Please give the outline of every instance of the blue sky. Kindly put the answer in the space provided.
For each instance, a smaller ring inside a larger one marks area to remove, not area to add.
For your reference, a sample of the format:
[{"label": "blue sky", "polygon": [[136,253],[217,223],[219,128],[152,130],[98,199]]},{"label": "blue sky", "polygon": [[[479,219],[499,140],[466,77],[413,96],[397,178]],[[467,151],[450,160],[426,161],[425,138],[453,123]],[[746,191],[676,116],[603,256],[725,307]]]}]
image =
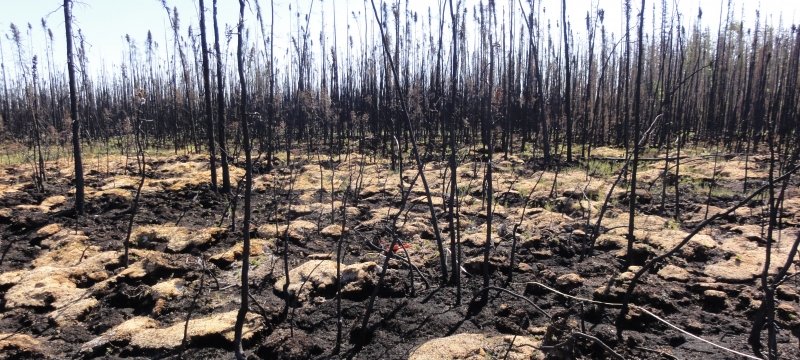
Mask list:
[{"label": "blue sky", "polygon": [[[89,46],[90,71],[97,71],[105,66],[108,70],[120,62],[127,47],[123,37],[128,34],[138,43],[141,50],[148,30],[152,31],[154,40],[159,43],[161,51],[172,51],[172,37],[168,18],[159,0],[79,0],[73,8],[77,27],[81,29]],[[12,75],[17,52],[10,39],[9,27],[12,22],[21,29],[25,50],[24,61],[28,62],[35,53],[43,64],[45,36],[40,23],[43,17],[54,33],[55,67],[64,68],[63,11],[60,7],[62,2],[57,0],[0,0],[0,33],[7,71]],[[351,27],[350,32],[357,42],[365,23],[373,21],[371,9],[363,0],[318,0],[313,2],[309,24],[311,37],[315,43],[314,50],[318,51],[323,7],[326,15],[325,24],[328,48],[334,43],[333,24],[336,18],[340,51],[344,55],[348,22]],[[762,20],[777,26],[780,20],[785,28],[800,20],[800,1],[750,0],[733,0],[736,17],[745,21],[745,28],[752,27],[757,7],[762,9]],[[296,12],[306,13],[312,4],[311,0],[294,1],[276,0],[275,5],[275,54],[279,61],[286,61],[292,35],[296,34],[297,25]],[[568,17],[578,40],[583,36],[584,18],[594,3],[605,9],[605,23],[609,33],[621,34],[623,22],[620,0],[567,0]],[[689,25],[696,17],[698,6],[704,11],[703,25],[715,28],[719,20],[720,8],[728,0],[668,0],[669,6],[683,13]],[[169,7],[177,7],[181,20],[181,35],[186,37],[188,25],[198,29],[198,0],[166,0]],[[238,18],[238,0],[219,0],[219,19],[222,33],[226,27],[235,28]],[[251,33],[251,42],[257,42],[261,49],[260,29],[255,16],[255,0],[248,0],[250,4],[245,14],[247,26]],[[545,0],[535,2],[545,10],[543,16],[555,26],[560,18],[561,0]],[[409,0],[407,8],[426,16],[430,5],[434,16],[438,13],[437,6],[440,1]],[[259,0],[265,16],[269,22],[270,0]],[[652,1],[648,0],[645,23],[648,27],[652,21]],[[207,26],[211,30],[211,0],[206,0]],[[505,0],[498,0],[498,13],[502,13],[510,2]],[[470,12],[478,0],[465,0]],[[639,0],[633,0],[635,12],[638,8]],[[560,41],[560,33],[555,33],[552,38]],[[512,0],[513,6],[519,7],[518,0]],[[406,0],[401,0],[402,8],[406,8]],[[469,28],[469,32],[474,35],[475,29]],[[33,29],[28,33],[28,23]],[[233,51],[234,41],[230,43]]]}]

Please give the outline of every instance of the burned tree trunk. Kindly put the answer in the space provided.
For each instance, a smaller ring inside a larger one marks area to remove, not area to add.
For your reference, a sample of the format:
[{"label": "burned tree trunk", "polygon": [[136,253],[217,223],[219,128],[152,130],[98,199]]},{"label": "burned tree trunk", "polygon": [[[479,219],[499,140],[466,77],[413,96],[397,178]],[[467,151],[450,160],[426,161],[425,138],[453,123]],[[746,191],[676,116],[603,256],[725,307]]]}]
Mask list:
[{"label": "burned tree trunk", "polygon": [[63,5],[64,9],[67,57],[67,68],[69,80],[70,104],[70,113],[72,124],[72,140],[74,161],[75,181],[75,212],[81,216],[84,212],[84,180],[80,139],[81,137],[81,123],[78,117],[77,91],[76,86],[74,58],[73,55],[72,29],[71,0],[64,0]]},{"label": "burned tree trunk", "polygon": [[214,125],[212,113],[210,80],[208,58],[208,47],[206,33],[204,0],[200,0],[200,25],[202,56],[203,86],[204,98],[204,108],[206,120],[206,128],[208,145],[208,149],[210,157],[211,179],[212,188],[216,191],[217,187],[216,156],[216,152],[214,138]]},{"label": "burned tree trunk", "polygon": [[241,98],[239,114],[241,124],[246,166],[245,171],[245,178],[244,209],[242,230],[243,238],[241,281],[241,290],[240,308],[237,314],[235,326],[235,357],[240,360],[245,358],[242,346],[243,326],[248,311],[249,301],[249,273],[251,200],[252,186],[252,164],[250,138],[247,115],[247,89],[244,71],[244,52],[243,48],[244,26],[244,16],[245,0],[239,0],[240,7],[237,40],[237,60]]},{"label": "burned tree trunk", "polygon": [[226,142],[226,130],[224,84],[224,79],[222,61],[223,57],[220,50],[219,40],[220,40],[218,28],[217,13],[217,0],[213,0],[213,24],[215,41],[214,45],[216,57],[217,79],[217,125],[218,145],[220,153],[220,157],[222,170],[222,193],[230,193],[230,179],[228,163],[228,154]]},{"label": "burned tree trunk", "polygon": [[564,49],[565,77],[565,87],[564,91],[565,95],[564,103],[565,109],[566,135],[566,159],[568,163],[572,161],[573,124],[571,109],[571,74],[570,63],[569,40],[569,35],[568,26],[566,20],[566,0],[562,0],[562,21]]},{"label": "burned tree trunk", "polygon": [[635,217],[635,211],[637,200],[636,188],[637,186],[637,174],[639,154],[639,142],[636,140],[640,138],[641,106],[641,88],[643,65],[643,56],[644,52],[643,45],[643,20],[644,16],[645,0],[642,0],[639,16],[638,37],[638,45],[637,49],[638,53],[637,68],[634,92],[634,132],[633,137],[634,141],[631,168],[631,176],[630,189],[628,198],[629,204],[629,218],[627,238],[627,264],[631,265],[633,258],[633,244],[635,241],[634,229]]}]

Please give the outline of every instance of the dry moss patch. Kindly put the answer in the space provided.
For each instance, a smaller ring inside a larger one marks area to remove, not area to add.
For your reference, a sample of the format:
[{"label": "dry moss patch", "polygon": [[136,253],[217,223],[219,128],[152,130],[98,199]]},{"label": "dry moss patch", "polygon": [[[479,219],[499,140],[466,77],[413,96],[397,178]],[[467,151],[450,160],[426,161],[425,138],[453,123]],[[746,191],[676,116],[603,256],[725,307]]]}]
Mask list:
[{"label": "dry moss patch", "polygon": [[532,337],[507,335],[493,336],[488,336],[484,334],[474,334],[464,333],[431,340],[423,344],[411,352],[408,360],[453,360],[506,359],[522,360],[537,359],[545,359],[544,354],[538,349],[542,342]]},{"label": "dry moss patch", "polygon": [[131,249],[131,253],[137,260],[114,277],[117,278],[121,277],[133,280],[143,279],[149,276],[171,273],[177,270],[180,267],[165,254],[155,251],[135,249]]},{"label": "dry moss patch", "polygon": [[[237,311],[214,314],[203,318],[190,320],[188,324],[187,337],[188,343],[209,342],[215,342],[226,345],[232,344],[234,337],[234,327],[236,319]],[[172,349],[181,345],[184,335],[185,321],[179,321],[168,327],[162,328],[145,327],[134,332],[130,340],[130,345],[136,348],[153,350]],[[243,328],[243,340],[248,341],[262,327],[256,314],[249,313]],[[144,321],[144,325],[150,324]]]},{"label": "dry moss patch", "polygon": [[14,350],[29,353],[39,353],[40,341],[27,334],[13,333],[0,333],[0,350],[5,351],[10,351]]},{"label": "dry moss patch", "polygon": [[[690,233],[680,230],[666,229],[656,232],[647,233],[646,241],[662,249],[668,250],[673,248],[679,244]],[[700,233],[692,237],[689,243],[689,246],[701,246],[710,249],[714,248],[718,245],[711,235]]]},{"label": "dry moss patch", "polygon": [[14,285],[5,292],[5,308],[10,309],[22,307],[43,308],[53,307],[60,308],[83,296],[84,290],[80,289],[63,273],[62,269],[51,267],[41,267],[33,270],[12,272],[0,275],[0,285]]},{"label": "dry moss patch", "polygon": [[61,327],[76,324],[82,320],[84,316],[92,310],[99,303],[98,300],[92,297],[87,297],[76,300],[67,305],[48,313],[48,319]]},{"label": "dry moss patch", "polygon": [[621,148],[617,148],[605,146],[597,147],[592,150],[592,155],[596,157],[619,158],[624,158],[626,154],[625,153],[625,149]]},{"label": "dry moss patch", "polygon": [[[486,243],[487,227],[485,223],[473,229],[468,229],[465,234],[461,237],[461,242],[468,244],[475,247],[483,247]],[[492,233],[491,238],[494,245],[498,244],[502,240],[500,236],[497,232],[497,226],[494,226]]]},{"label": "dry moss patch", "polygon": [[[137,176],[123,175],[117,175],[106,180],[100,188],[100,190],[110,190],[117,189],[134,190],[138,189],[141,178]],[[147,177],[142,187],[142,193],[149,193],[161,190],[157,183]]]},{"label": "dry moss patch", "polygon": [[91,191],[87,193],[87,197],[89,200],[98,199],[106,200],[114,202],[130,202],[133,200],[134,194],[132,191],[124,189],[114,188],[116,189],[109,189],[97,191]]},{"label": "dry moss patch", "polygon": [[[760,275],[763,270],[765,261],[765,248],[758,242],[742,236],[736,236],[722,241],[720,248],[731,256],[726,260],[706,265],[704,272],[720,281],[727,282],[747,282]],[[783,241],[773,243],[769,273],[774,274],[785,263],[793,241],[797,234],[797,229],[783,230]],[[799,260],[800,256],[796,256],[794,260]]]},{"label": "dry moss patch", "polygon": [[[24,211],[39,212],[47,214],[62,210],[67,200],[65,196],[61,195],[55,195],[57,196],[52,196],[45,199],[38,205],[34,205],[28,204],[18,205],[13,208],[19,211]],[[14,213],[9,213],[7,217],[11,217]]]},{"label": "dry moss patch", "polygon": [[[640,230],[644,234],[652,232],[659,232],[668,228],[669,221],[665,218],[655,215],[636,214],[634,225],[635,230]],[[626,212],[607,212],[601,225],[612,230],[607,233],[617,235],[626,235],[628,231],[627,228],[629,221],[629,214]],[[592,223],[596,222],[595,217],[591,221]],[[637,236],[638,238],[642,236]]]},{"label": "dry moss patch", "polygon": [[79,233],[73,233],[67,230],[63,230],[49,237],[51,249],[33,261],[34,269],[13,271],[0,274],[0,286],[10,286],[4,295],[6,309],[25,307],[52,309],[50,317],[58,323],[74,321],[91,309],[96,303],[89,295],[86,289],[79,288],[78,284],[93,283],[105,280],[110,276],[105,267],[119,263],[119,254],[113,251],[101,252],[97,247],[88,245],[86,237]]},{"label": "dry moss patch", "polygon": [[142,247],[147,247],[153,242],[165,242],[167,250],[174,252],[181,252],[189,248],[194,247],[204,246],[209,244],[222,236],[226,233],[226,229],[217,227],[212,227],[200,230],[196,230],[178,226],[162,225],[150,225],[138,227],[133,231],[131,236],[135,243]]},{"label": "dry moss patch", "polygon": [[44,239],[56,234],[60,232],[62,229],[61,225],[56,223],[52,223],[42,227],[35,232],[32,237],[35,239]]},{"label": "dry moss patch", "polygon": [[342,226],[337,224],[332,224],[322,229],[321,234],[324,236],[332,238],[337,239],[342,235],[343,231]]},{"label": "dry moss patch", "polygon": [[[158,167],[157,172],[161,177],[161,179],[153,180],[153,185],[159,185],[165,189],[171,191],[180,191],[186,188],[200,186],[210,183],[210,169],[207,161],[176,161],[167,161],[167,162]],[[235,183],[244,176],[245,172],[243,169],[229,164],[229,172],[232,183]],[[218,168],[216,173],[221,174],[221,168]]]},{"label": "dry moss patch", "polygon": [[85,343],[81,346],[81,352],[93,352],[102,347],[103,347],[112,342],[126,342],[130,340],[133,335],[144,330],[158,327],[158,322],[150,317],[139,316],[127,320],[102,334],[102,335],[91,340]]},{"label": "dry moss patch", "polygon": [[12,218],[13,214],[12,209],[8,208],[0,208],[0,220],[5,221],[7,221]]},{"label": "dry moss patch", "polygon": [[[243,251],[243,243],[240,242],[235,245],[224,252],[218,253],[210,257],[210,261],[220,266],[228,266],[241,258]],[[262,239],[251,239],[250,256],[257,256],[265,254],[269,245],[275,242]]]},{"label": "dry moss patch", "polygon": [[158,298],[172,298],[180,296],[184,293],[185,289],[184,284],[184,280],[179,278],[176,278],[158,283],[152,286],[151,288]]},{"label": "dry moss patch", "polygon": [[290,239],[297,241],[305,239],[306,235],[316,231],[318,227],[316,223],[304,220],[294,220],[289,225],[283,224],[265,224],[258,227],[257,232],[260,237],[267,238],[279,238],[284,236],[284,234]]},{"label": "dry moss patch", "polygon": [[658,271],[657,275],[662,278],[666,280],[670,280],[684,282],[688,281],[690,276],[689,272],[682,268],[672,265],[666,265],[665,267]]},{"label": "dry moss patch", "polygon": [[[336,262],[329,260],[311,260],[289,271],[288,294],[303,302],[313,296],[325,295],[331,293],[336,288]],[[366,262],[349,265],[341,265],[342,295],[355,295],[366,291],[366,287],[374,285],[377,281],[377,275],[380,268],[375,262]],[[279,278],[273,287],[276,292],[282,293],[287,281],[286,276]]]},{"label": "dry moss patch", "polygon": [[767,178],[767,172],[755,166],[753,159],[745,166],[746,163],[744,157],[737,157],[727,160],[720,157],[715,165],[713,157],[706,160],[693,162],[682,168],[682,175],[686,175],[693,178],[709,180],[713,177],[719,180],[730,180],[743,181],[745,178],[745,173],[749,179],[758,178]]},{"label": "dry moss patch", "polygon": [[22,184],[15,183],[17,184],[6,185],[8,184],[0,184],[0,197],[4,197],[4,196],[20,192],[20,190],[19,190],[22,186]]},{"label": "dry moss patch", "polygon": [[524,232],[530,233],[546,229],[560,228],[562,224],[570,223],[575,220],[570,217],[560,213],[554,212],[540,208],[533,208],[526,211],[525,216],[519,228]]},{"label": "dry moss patch", "polygon": [[40,206],[47,210],[46,212],[54,211],[63,207],[67,200],[65,196],[61,195],[56,195],[47,198],[43,200]]}]

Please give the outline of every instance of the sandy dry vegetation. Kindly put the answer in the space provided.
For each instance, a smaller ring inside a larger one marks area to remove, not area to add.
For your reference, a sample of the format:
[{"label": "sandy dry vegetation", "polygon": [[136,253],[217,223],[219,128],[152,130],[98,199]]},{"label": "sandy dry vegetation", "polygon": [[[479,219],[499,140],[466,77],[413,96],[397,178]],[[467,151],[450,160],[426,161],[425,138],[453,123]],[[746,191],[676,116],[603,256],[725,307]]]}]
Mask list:
[{"label": "sandy dry vegetation", "polygon": [[[581,260],[604,201],[615,180],[616,171],[587,173],[584,167],[571,166],[543,171],[522,158],[494,159],[494,203],[486,204],[483,186],[484,162],[464,161],[458,166],[458,233],[462,249],[464,293],[461,305],[455,304],[455,287],[437,289],[439,257],[425,193],[415,168],[406,163],[402,171],[392,171],[387,160],[352,153],[334,157],[295,155],[295,164],[255,175],[250,260],[253,305],[245,323],[245,349],[256,358],[327,358],[336,341],[336,290],[342,287],[343,355],[358,358],[461,359],[505,358],[530,359],[569,357],[561,344],[570,340],[574,357],[607,358],[610,353],[574,332],[593,336],[626,357],[730,358],[725,354],[638,311],[629,313],[625,340],[615,338],[612,320],[617,310],[569,299],[548,288],[591,300],[619,302],[638,267],[673,248],[700,222],[743,199],[744,159],[719,157],[717,164],[700,157],[687,159],[679,184],[681,193],[680,216],[674,219],[674,182],[666,188],[665,211],[662,207],[662,163],[642,168],[635,227],[635,262],[626,268],[628,211],[625,184],[618,185],[610,195],[594,254]],[[116,155],[86,162],[88,216],[76,218],[71,211],[70,163],[63,161],[47,164],[52,174],[44,192],[35,191],[26,166],[0,170],[0,357],[43,358],[84,357],[228,357],[232,345],[242,253],[240,208],[232,220],[228,198],[211,191],[208,165],[203,155],[148,157],[141,207],[132,227],[129,265],[124,266],[123,247],[133,199],[140,182],[135,160]],[[750,320],[763,299],[757,283],[765,264],[764,200],[759,198],[702,230],[678,253],[643,277],[632,301],[694,335],[745,353]],[[787,357],[800,356],[796,346],[800,332],[800,297],[794,277],[778,288],[777,319],[780,328],[779,347]],[[796,180],[791,180],[768,266],[772,275],[781,269],[799,232],[800,199]],[[451,229],[447,220],[448,170],[445,163],[431,162],[424,166],[442,238],[449,244]],[[527,300],[493,292],[489,303],[479,310],[469,306],[473,293],[481,288],[483,249],[487,239],[487,204],[493,208],[491,267],[492,284],[525,296]],[[377,294],[371,337],[349,331],[359,325],[371,294]],[[750,158],[747,175],[751,190],[766,180],[763,158]],[[402,245],[390,249],[404,260],[389,260],[385,280],[380,281],[393,222]],[[594,156],[613,158],[624,156],[617,148],[598,148]],[[230,167],[231,181],[235,186],[245,176],[238,162]],[[408,203],[399,210],[403,192],[411,188]],[[341,264],[334,255],[338,241],[343,247]],[[284,245],[288,250],[288,275],[283,270]],[[717,188],[710,192],[703,184],[711,180]],[[514,265],[510,265],[512,245],[517,251]],[[511,271],[515,282],[505,281]]]}]

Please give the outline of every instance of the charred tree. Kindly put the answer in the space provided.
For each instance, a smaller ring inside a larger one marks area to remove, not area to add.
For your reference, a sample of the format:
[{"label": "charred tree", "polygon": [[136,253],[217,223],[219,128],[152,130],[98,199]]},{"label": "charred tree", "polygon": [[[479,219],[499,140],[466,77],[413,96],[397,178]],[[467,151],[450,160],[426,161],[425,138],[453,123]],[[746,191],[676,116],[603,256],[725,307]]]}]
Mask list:
[{"label": "charred tree", "polygon": [[217,0],[213,0],[213,17],[214,39],[214,50],[216,55],[217,99],[217,125],[218,147],[219,147],[222,172],[222,186],[221,191],[226,194],[230,193],[231,189],[228,161],[229,155],[227,146],[226,133],[225,99],[224,88],[225,85],[222,60],[223,56],[220,49],[220,40],[217,17]]},{"label": "charred tree", "polygon": [[75,69],[73,53],[73,41],[71,8],[72,4],[72,0],[64,0],[63,6],[64,10],[66,40],[67,60],[67,67],[69,82],[70,113],[72,124],[72,140],[74,164],[75,192],[75,210],[78,215],[84,214],[84,199],[85,195],[81,145],[80,141],[81,137],[81,123],[78,117],[77,88],[76,89]]},{"label": "charred tree", "polygon": [[212,110],[210,76],[208,53],[208,45],[206,33],[204,0],[200,0],[199,4],[200,20],[200,25],[202,60],[203,84],[204,108],[208,149],[210,160],[210,171],[212,188],[217,191],[217,176],[216,153],[214,137],[214,124]]},{"label": "charred tree", "polygon": [[240,307],[236,318],[234,340],[236,358],[240,360],[246,359],[242,345],[243,328],[249,305],[249,280],[250,230],[252,179],[252,171],[253,167],[251,153],[251,147],[248,120],[248,95],[245,74],[244,45],[243,41],[244,35],[244,18],[245,0],[239,0],[239,18],[237,38],[237,60],[240,90],[240,107],[239,114],[242,131],[242,144],[245,155],[245,170],[244,209],[242,229],[243,241],[240,297]]}]

